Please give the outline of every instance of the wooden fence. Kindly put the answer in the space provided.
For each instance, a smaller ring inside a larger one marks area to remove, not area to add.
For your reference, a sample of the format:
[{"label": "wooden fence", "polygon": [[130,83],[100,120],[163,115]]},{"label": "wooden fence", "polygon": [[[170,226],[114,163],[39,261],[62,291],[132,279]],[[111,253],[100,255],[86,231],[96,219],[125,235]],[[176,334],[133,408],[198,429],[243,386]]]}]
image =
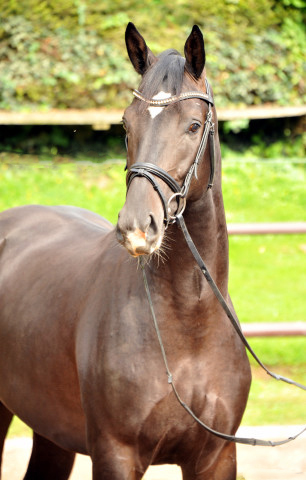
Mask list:
[{"label": "wooden fence", "polygon": [[[119,124],[122,120],[123,110],[113,110],[101,108],[99,109],[79,110],[75,109],[57,110],[21,112],[8,111],[0,110],[0,125],[71,125],[75,126],[80,125],[90,125],[96,130],[105,130],[109,129],[111,125]],[[241,108],[218,108],[218,117],[219,121],[249,119],[260,119],[292,117],[302,117],[306,115],[306,105],[294,106],[253,106]]]},{"label": "wooden fence", "polygon": [[241,224],[235,223],[229,223],[227,226],[229,236],[230,235],[248,235],[277,234],[306,234],[306,222],[276,222],[274,223],[245,223]]},{"label": "wooden fence", "polygon": [[246,337],[272,337],[305,336],[306,334],[306,322],[299,321],[301,322],[293,322],[271,323],[257,323],[243,324],[242,327],[243,332]]}]

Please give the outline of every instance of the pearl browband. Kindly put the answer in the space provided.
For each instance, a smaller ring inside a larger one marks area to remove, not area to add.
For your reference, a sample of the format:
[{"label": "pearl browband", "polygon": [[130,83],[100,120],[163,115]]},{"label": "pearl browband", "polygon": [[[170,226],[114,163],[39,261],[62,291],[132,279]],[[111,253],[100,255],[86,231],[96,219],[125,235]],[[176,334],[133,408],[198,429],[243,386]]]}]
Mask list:
[{"label": "pearl browband", "polygon": [[176,96],[172,96],[168,98],[164,99],[156,100],[152,99],[148,99],[141,94],[138,90],[133,90],[133,95],[140,100],[143,101],[152,106],[167,106],[187,99],[198,98],[202,99],[212,105],[214,104],[212,97],[209,95],[201,92],[195,91],[181,93],[180,95]]}]

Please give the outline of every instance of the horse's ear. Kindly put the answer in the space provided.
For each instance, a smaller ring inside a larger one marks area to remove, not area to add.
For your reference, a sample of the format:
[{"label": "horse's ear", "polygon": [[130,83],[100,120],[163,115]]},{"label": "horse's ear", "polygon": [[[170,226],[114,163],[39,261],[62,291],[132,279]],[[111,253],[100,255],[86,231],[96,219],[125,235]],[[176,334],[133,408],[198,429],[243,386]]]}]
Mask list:
[{"label": "horse's ear", "polygon": [[147,46],[145,41],[136,28],[133,23],[130,22],[127,26],[125,36],[126,45],[129,57],[135,69],[139,74],[143,75],[151,64],[155,61],[155,57]]},{"label": "horse's ear", "polygon": [[185,44],[185,49],[184,49],[186,61],[185,67],[189,73],[197,79],[201,76],[205,65],[205,55],[204,40],[201,31],[197,25],[194,25],[192,30]]}]

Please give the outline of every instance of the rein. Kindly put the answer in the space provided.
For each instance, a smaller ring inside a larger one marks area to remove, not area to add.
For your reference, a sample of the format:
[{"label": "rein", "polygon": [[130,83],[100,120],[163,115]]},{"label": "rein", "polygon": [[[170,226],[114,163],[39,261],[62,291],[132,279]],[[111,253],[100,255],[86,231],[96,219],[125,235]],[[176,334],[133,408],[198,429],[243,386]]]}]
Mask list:
[{"label": "rein", "polygon": [[[127,177],[127,191],[134,177],[144,177],[150,182],[160,197],[164,211],[164,220],[166,227],[171,223],[177,223],[181,229],[187,244],[201,271],[217,299],[243,343],[257,362],[268,374],[274,378],[306,390],[306,386],[270,371],[260,360],[249,344],[242,331],[238,320],[231,310],[207,269],[187,229],[183,216],[186,202],[186,198],[193,176],[197,177],[197,167],[205,151],[209,138],[211,170],[207,190],[213,186],[213,181],[215,166],[214,143],[214,124],[212,120],[212,111],[213,101],[207,79],[206,84],[207,94],[200,92],[189,92],[163,100],[150,100],[143,97],[141,93],[134,89],[133,93],[135,97],[153,106],[167,106],[186,99],[195,98],[200,98],[208,103],[208,111],[202,136],[196,157],[185,177],[182,187],[165,171],[156,165],[148,163],[141,163],[133,165],[129,170]],[[306,431],[306,427],[299,433],[284,440],[274,441],[251,438],[243,438],[219,432],[211,428],[198,418],[190,408],[181,398],[175,386],[172,375],[169,369],[167,358],[155,313],[143,261],[140,257],[140,265],[142,269],[144,284],[149,305],[164,362],[169,383],[178,401],[197,423],[210,433],[226,441],[257,446],[276,446],[285,444],[295,439]],[[167,202],[161,189],[153,177],[157,177],[165,182],[174,193]],[[174,215],[170,217],[170,203],[176,196],[178,201],[178,208]],[[183,207],[179,204],[183,198]]]},{"label": "rein", "polygon": [[[198,424],[210,433],[224,440],[236,443],[245,444],[255,446],[268,446],[272,447],[282,445],[291,442],[306,431],[306,427],[295,435],[283,440],[276,441],[239,437],[219,432],[211,428],[195,415],[195,414],[191,409],[181,398],[175,386],[172,375],[169,369],[167,358],[156,317],[150,292],[144,265],[142,260],[140,257],[140,265],[142,269],[145,288],[154,325],[158,339],[168,379],[168,382],[171,386],[176,398],[180,404]],[[266,369],[260,361],[260,365],[271,375],[276,379],[287,381],[306,390],[306,387],[296,383],[289,379],[273,374]],[[206,272],[205,277],[207,273],[210,279],[209,283],[210,287],[213,283],[222,298],[222,294],[221,294],[207,270],[205,266],[204,267]],[[240,333],[239,336],[244,338],[245,342],[248,344],[236,320],[234,320],[235,324],[235,330],[239,329]],[[255,360],[259,357],[255,356]],[[223,299],[224,303],[226,304],[225,300]],[[253,350],[251,349],[252,354]]]},{"label": "rein", "polygon": [[261,361],[256,354],[245,337],[242,331],[238,320],[232,312],[209,272],[194,243],[187,229],[183,216],[180,214],[176,216],[177,222],[183,233],[187,244],[200,269],[201,270],[211,289],[222,307],[234,328],[245,346],[259,365],[271,376],[275,379],[285,382],[306,390],[306,386],[303,385],[290,379],[274,373],[269,370]]}]

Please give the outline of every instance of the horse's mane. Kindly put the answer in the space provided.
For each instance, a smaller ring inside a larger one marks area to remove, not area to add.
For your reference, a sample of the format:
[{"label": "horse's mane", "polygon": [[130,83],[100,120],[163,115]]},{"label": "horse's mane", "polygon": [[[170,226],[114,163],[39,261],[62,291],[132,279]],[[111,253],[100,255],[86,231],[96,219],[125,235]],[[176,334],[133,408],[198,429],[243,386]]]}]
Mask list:
[{"label": "horse's mane", "polygon": [[171,49],[163,52],[156,58],[158,59],[149,69],[144,76],[140,86],[140,90],[145,97],[150,99],[160,91],[162,90],[170,93],[173,95],[179,95],[181,92],[184,72],[185,60],[176,50]]}]

